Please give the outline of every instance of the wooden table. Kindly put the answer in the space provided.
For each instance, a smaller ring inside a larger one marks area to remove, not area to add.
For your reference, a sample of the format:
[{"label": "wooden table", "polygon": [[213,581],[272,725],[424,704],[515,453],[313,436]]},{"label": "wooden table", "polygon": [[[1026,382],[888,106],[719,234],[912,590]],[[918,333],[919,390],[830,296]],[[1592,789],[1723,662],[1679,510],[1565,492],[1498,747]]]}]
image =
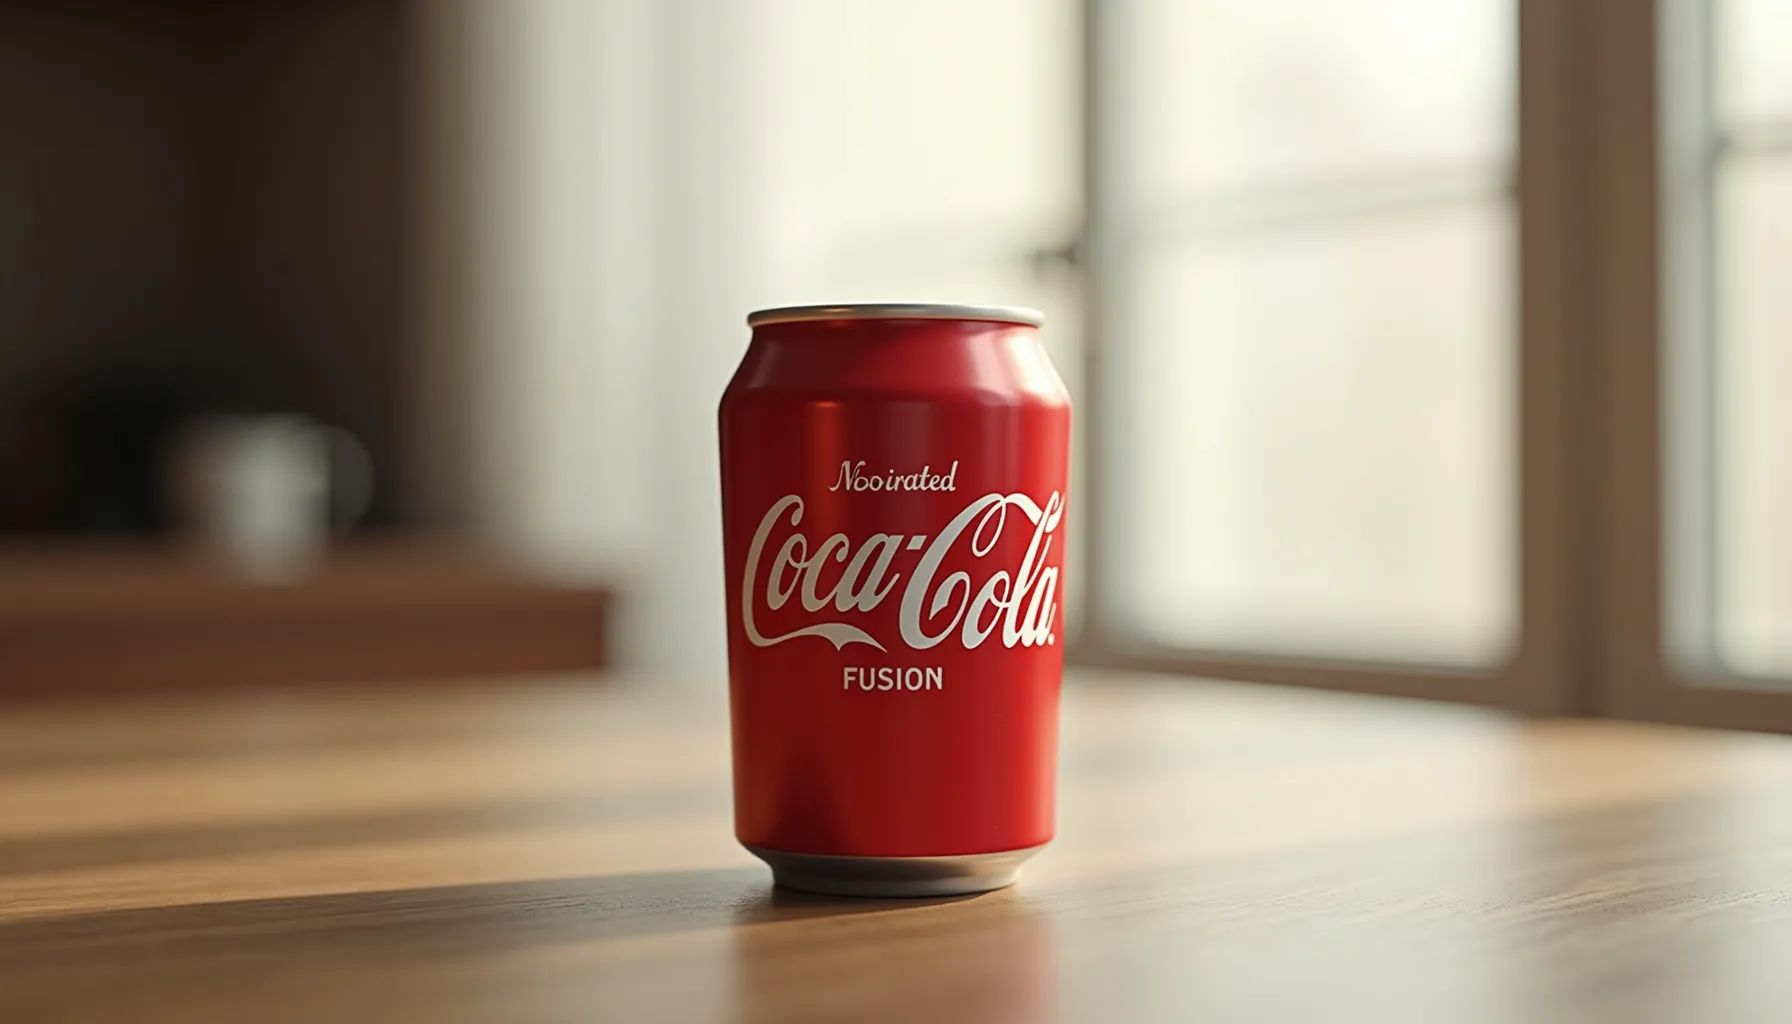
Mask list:
[{"label": "wooden table", "polygon": [[567,680],[304,696],[217,696],[180,703],[0,706],[0,1021],[890,1020],[1531,1022],[1792,1020],[1792,741],[1586,721],[1524,723],[1474,709],[1139,677],[1078,679],[1068,693],[1060,838],[1014,889],[978,897],[910,903],[808,897],[779,891],[730,838],[722,691]]}]

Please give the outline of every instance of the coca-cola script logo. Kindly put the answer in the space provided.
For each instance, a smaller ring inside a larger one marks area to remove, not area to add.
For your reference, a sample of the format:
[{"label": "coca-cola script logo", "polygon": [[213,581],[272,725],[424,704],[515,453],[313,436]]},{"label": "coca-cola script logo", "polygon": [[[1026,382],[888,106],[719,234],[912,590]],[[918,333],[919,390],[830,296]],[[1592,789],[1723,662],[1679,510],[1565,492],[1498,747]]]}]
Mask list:
[{"label": "coca-cola script logo", "polygon": [[[855,548],[844,533],[834,533],[811,550],[808,538],[798,530],[804,514],[804,500],[794,493],[780,499],[763,515],[748,551],[740,592],[742,621],[750,643],[761,648],[808,636],[824,638],[838,649],[859,642],[885,652],[885,646],[864,630],[846,621],[821,621],[769,638],[760,632],[754,615],[762,597],[765,608],[777,612],[795,596],[809,613],[871,612],[903,583],[898,620],[901,639],[910,649],[930,649],[957,632],[965,649],[977,648],[999,627],[1004,647],[1052,644],[1059,568],[1045,564],[1063,514],[1064,499],[1054,490],[1042,508],[1023,493],[989,493],[969,503],[935,536],[874,533]],[[958,570],[936,580],[942,563],[953,550],[965,550],[976,560],[988,556],[1007,527],[1011,508],[1032,524],[1032,535],[1018,569],[995,569],[978,587],[968,571]],[[902,571],[891,572],[902,551],[924,551],[904,582]],[[791,529],[767,567],[763,558],[774,534],[787,525]],[[830,581],[823,574],[839,563],[845,568]]]}]

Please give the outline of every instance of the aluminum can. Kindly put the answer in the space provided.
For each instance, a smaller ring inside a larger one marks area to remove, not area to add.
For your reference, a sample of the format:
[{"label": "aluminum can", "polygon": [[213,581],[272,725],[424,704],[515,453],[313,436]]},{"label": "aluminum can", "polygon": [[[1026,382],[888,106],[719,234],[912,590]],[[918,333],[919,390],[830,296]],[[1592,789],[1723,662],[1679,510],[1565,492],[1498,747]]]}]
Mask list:
[{"label": "aluminum can", "polygon": [[1040,342],[1041,314],[1018,308],[907,304],[773,308],[750,314],[751,342],[722,399],[719,414],[736,835],[772,868],[777,883],[800,890],[864,896],[928,896],[984,891],[1012,883],[1021,864],[1052,838],[1063,633],[1062,598],[1071,428],[1069,396]]}]

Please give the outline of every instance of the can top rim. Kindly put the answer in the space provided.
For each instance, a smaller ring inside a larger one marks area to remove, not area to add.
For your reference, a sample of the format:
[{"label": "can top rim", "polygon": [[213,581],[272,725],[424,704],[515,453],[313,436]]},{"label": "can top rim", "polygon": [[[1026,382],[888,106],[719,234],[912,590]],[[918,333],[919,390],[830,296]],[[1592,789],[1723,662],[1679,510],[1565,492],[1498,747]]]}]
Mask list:
[{"label": "can top rim", "polygon": [[853,303],[847,304],[803,305],[759,309],[748,314],[747,321],[750,328],[785,323],[848,320],[920,319],[985,321],[1016,324],[1038,328],[1044,325],[1044,315],[1036,309],[1014,306],[919,303]]}]

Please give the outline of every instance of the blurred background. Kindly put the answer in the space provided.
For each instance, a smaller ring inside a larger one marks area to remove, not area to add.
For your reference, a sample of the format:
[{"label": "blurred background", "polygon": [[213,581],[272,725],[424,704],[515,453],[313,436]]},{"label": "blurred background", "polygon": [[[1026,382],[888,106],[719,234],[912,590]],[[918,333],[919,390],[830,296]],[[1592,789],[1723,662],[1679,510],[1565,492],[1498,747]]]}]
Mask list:
[{"label": "blurred background", "polygon": [[[1484,679],[1488,688],[1439,694],[1506,704],[1517,672],[1559,709],[1597,710],[1599,651],[1640,636],[1670,673],[1767,685],[1792,671],[1792,421],[1792,300],[1778,283],[1777,242],[1792,232],[1792,8],[1771,0],[1689,0],[1577,20],[1567,0],[1115,0],[377,0],[73,2],[0,4],[0,693],[199,682],[345,680],[621,665],[673,683],[713,686],[725,663],[714,405],[746,341],[745,311],[790,302],[896,299],[1032,304],[1048,312],[1048,346],[1077,398],[1080,434],[1070,615],[1084,627],[1077,657],[1368,689],[1367,678]],[[1642,572],[1652,588],[1629,623],[1595,600],[1624,581],[1616,562]],[[1640,522],[1646,544],[1582,557]],[[1601,401],[1642,407],[1641,419],[1597,419]],[[1626,206],[1638,194],[1648,230],[1625,235]],[[1638,332],[1608,313],[1616,302],[1644,311]],[[1610,377],[1643,382],[1612,399]]]}]

